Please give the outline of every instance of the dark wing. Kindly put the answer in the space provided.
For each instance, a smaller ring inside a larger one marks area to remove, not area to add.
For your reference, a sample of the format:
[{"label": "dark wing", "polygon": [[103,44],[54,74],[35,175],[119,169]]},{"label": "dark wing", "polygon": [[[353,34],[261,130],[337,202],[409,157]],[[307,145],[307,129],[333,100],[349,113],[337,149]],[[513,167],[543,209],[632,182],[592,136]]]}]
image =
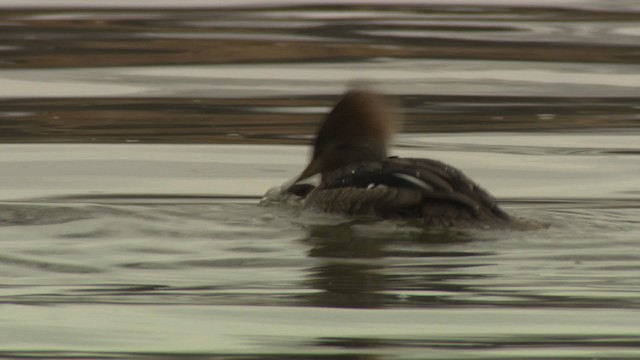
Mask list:
[{"label": "dark wing", "polygon": [[[494,198],[477,184],[464,175],[461,171],[443,162],[427,159],[415,159],[389,158],[381,161],[354,163],[325,175],[321,186],[311,194],[308,200],[311,206],[322,208],[326,211],[335,211],[351,213],[362,213],[373,212],[383,216],[421,217],[429,224],[462,226],[469,225],[477,226],[480,222],[489,222],[510,221],[510,217],[498,207]],[[319,199],[327,199],[327,204],[319,203]]]}]

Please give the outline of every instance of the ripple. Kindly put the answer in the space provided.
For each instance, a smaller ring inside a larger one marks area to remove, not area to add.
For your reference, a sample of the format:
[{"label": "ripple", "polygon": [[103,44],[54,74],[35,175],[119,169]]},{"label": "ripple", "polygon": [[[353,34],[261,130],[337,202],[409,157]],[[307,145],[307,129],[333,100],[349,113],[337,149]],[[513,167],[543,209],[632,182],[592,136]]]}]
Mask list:
[{"label": "ripple", "polygon": [[[638,351],[640,200],[637,129],[638,1],[531,0],[513,6],[498,0],[455,4],[445,0],[348,4],[338,0],[313,5],[296,1],[273,6],[238,7],[238,1],[134,2],[111,1],[100,11],[95,1],[53,0],[64,8],[24,8],[36,2],[21,0],[18,8],[0,11],[2,46],[0,138],[0,246],[1,357],[298,359],[373,358],[632,358]],[[406,114],[405,129],[392,150],[399,155],[438,158],[460,168],[496,195],[510,214],[552,224],[548,229],[533,231],[462,231],[424,228],[419,222],[383,221],[279,207],[255,206],[266,189],[295,175],[303,167],[317,122],[352,78],[371,79],[399,99]],[[150,8],[122,10],[113,6]]]},{"label": "ripple", "polygon": [[38,259],[2,255],[0,258],[0,263],[6,266],[13,266],[29,268],[51,273],[62,273],[85,274],[98,273],[102,271],[100,268],[74,264],[68,264],[55,262],[36,260]]}]

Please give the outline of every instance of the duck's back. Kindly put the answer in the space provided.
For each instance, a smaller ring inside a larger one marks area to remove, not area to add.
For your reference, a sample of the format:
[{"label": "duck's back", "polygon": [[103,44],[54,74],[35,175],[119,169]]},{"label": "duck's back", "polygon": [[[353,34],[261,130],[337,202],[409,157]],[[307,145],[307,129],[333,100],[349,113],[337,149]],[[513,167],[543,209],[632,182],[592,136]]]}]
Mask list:
[{"label": "duck's back", "polygon": [[421,218],[426,225],[465,227],[504,227],[515,223],[511,217],[498,207],[495,199],[487,192],[457,169],[445,163],[431,159],[395,158],[388,158],[380,161],[360,162],[351,164],[323,175],[322,184],[308,195],[304,206],[317,208],[330,212],[338,212],[350,214],[370,214],[384,217]]}]

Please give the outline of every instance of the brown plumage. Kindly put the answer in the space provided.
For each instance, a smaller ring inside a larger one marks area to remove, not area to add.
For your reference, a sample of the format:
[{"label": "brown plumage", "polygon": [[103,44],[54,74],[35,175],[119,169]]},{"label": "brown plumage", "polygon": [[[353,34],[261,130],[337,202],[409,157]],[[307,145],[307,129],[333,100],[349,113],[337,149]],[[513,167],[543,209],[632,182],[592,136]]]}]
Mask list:
[{"label": "brown plumage", "polygon": [[318,173],[326,173],[355,162],[370,160],[379,160],[387,157],[387,149],[396,124],[389,100],[375,93],[364,91],[349,91],[341,99],[327,116],[321,124],[314,142],[312,159],[298,179],[303,179]]},{"label": "brown plumage", "polygon": [[[304,206],[337,213],[373,215],[385,218],[421,218],[427,226],[499,228],[530,228],[529,224],[514,219],[501,209],[491,195],[457,169],[438,160],[387,157],[387,148],[396,125],[394,114],[388,100],[377,94],[361,90],[352,90],[345,94],[321,124],[316,137],[311,161],[294,183],[284,191],[304,198]],[[316,176],[322,177],[318,186],[313,185],[307,180]]]}]

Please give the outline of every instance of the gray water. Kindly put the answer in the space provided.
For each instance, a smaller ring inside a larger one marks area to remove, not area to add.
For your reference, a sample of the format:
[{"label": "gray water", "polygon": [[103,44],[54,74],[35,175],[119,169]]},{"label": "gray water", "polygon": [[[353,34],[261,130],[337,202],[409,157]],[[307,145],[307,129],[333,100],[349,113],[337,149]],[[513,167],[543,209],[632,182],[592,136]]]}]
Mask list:
[{"label": "gray water", "polygon": [[[639,1],[436,2],[306,5],[302,2],[271,2],[237,8],[224,3],[189,1],[169,10],[162,1],[146,1],[143,8],[105,8],[97,2],[3,2],[0,18],[0,358],[217,359],[640,359],[640,22]],[[548,229],[533,231],[484,231],[425,229],[419,223],[348,217],[282,207],[257,207],[263,192],[300,172],[307,158],[309,142],[321,118],[353,79],[368,79],[397,98],[406,120],[392,146],[394,155],[436,158],[455,165],[495,195],[510,214],[550,224]]]}]

